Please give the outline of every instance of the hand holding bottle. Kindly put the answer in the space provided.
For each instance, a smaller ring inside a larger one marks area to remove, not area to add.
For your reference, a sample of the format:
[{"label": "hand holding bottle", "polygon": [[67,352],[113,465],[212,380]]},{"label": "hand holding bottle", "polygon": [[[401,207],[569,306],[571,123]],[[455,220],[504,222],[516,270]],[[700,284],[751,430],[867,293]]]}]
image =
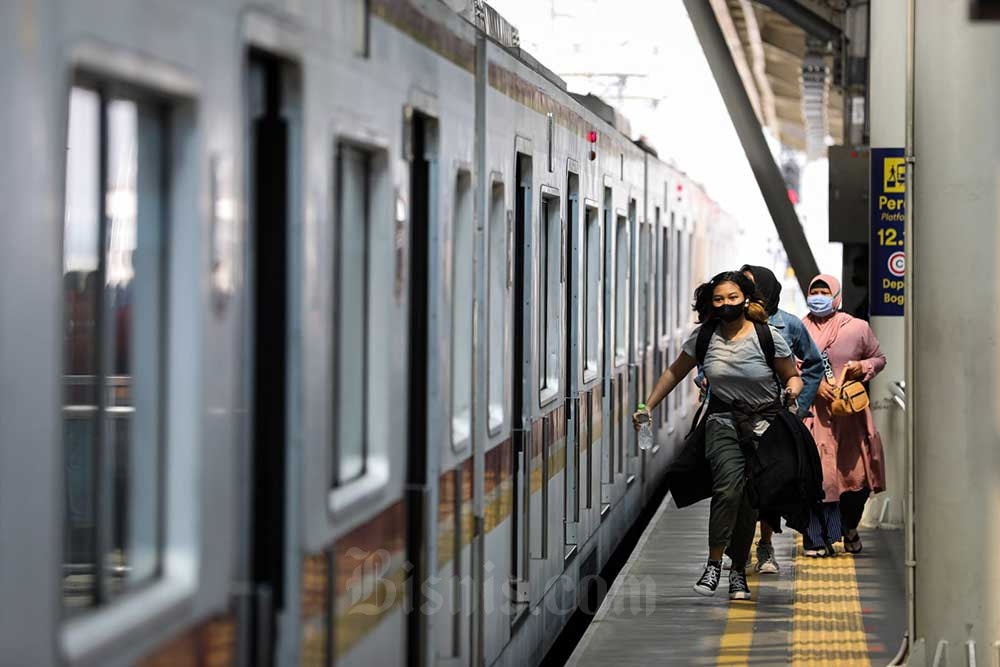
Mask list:
[{"label": "hand holding bottle", "polygon": [[645,404],[640,403],[637,410],[633,415],[633,421],[634,427],[638,433],[639,447],[642,450],[647,450],[651,448],[653,443],[652,423],[650,414]]}]

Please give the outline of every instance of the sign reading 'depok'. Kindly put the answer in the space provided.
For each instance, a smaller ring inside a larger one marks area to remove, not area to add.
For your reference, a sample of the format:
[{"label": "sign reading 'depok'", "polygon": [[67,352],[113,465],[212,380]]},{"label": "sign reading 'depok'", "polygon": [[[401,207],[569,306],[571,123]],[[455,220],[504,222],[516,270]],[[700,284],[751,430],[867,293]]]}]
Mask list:
[{"label": "sign reading 'depok'", "polygon": [[869,313],[873,316],[902,316],[904,312],[904,295],[905,253],[904,247],[905,195],[907,172],[903,148],[873,148],[870,152],[870,299]]}]

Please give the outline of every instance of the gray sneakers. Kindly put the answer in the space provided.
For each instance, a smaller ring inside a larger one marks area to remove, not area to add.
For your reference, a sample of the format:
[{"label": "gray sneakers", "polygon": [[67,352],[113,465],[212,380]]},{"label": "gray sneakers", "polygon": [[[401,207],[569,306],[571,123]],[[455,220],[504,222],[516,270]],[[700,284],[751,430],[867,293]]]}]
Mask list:
[{"label": "gray sneakers", "polygon": [[754,569],[761,574],[778,574],[780,569],[779,565],[775,559],[773,545],[757,542],[756,555],[757,561]]}]

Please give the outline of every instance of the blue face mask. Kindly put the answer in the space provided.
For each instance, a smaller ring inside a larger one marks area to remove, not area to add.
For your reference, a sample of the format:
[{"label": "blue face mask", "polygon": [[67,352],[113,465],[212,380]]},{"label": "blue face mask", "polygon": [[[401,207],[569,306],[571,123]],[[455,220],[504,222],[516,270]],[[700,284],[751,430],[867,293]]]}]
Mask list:
[{"label": "blue face mask", "polygon": [[825,317],[830,315],[834,312],[833,301],[833,297],[829,295],[812,295],[807,298],[807,306],[812,313],[818,317]]}]

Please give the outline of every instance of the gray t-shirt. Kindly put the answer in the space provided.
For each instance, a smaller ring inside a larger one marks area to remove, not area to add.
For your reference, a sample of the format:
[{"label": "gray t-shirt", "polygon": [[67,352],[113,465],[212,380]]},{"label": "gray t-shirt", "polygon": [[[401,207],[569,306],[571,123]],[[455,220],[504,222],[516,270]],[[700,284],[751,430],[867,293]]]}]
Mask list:
[{"label": "gray t-shirt", "polygon": [[[741,399],[753,408],[765,407],[779,398],[781,391],[768,364],[755,331],[739,339],[727,341],[721,336],[721,327],[714,332],[709,344],[702,369],[710,384],[711,391],[722,400],[731,403],[736,400]],[[790,347],[776,328],[770,327],[774,342],[776,358],[784,358],[793,356]],[[696,346],[700,326],[695,328],[682,346],[683,352],[696,359]]]}]

